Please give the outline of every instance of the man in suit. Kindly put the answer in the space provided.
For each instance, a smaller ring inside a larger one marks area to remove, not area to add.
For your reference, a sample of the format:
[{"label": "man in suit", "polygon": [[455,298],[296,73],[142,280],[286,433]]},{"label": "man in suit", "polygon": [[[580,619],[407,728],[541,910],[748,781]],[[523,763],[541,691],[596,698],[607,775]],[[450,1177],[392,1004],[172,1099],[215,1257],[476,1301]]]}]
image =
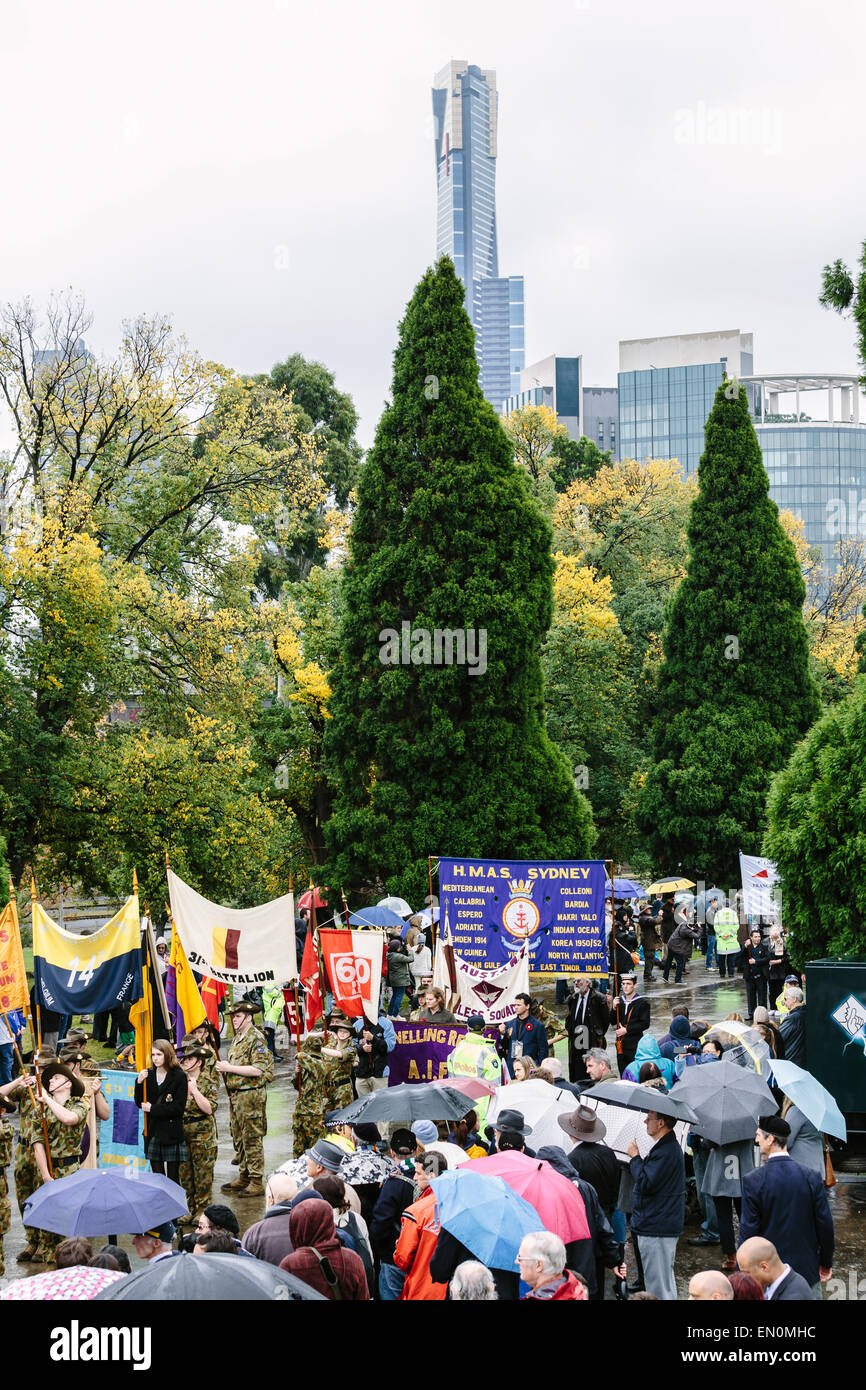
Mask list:
[{"label": "man in suit", "polygon": [[617,997],[611,1010],[611,1021],[615,1024],[617,1044],[617,1060],[620,1076],[635,1057],[639,1041],[650,1024],[650,1007],[649,1000],[637,995],[637,978],[635,974],[622,975],[621,993]]},{"label": "man in suit", "polygon": [[587,1079],[585,1060],[586,1053],[590,1048],[604,1046],[610,1015],[609,1005],[601,994],[593,988],[593,980],[588,976],[579,974],[574,981],[574,989],[569,998],[565,1026],[569,1041],[568,1063],[570,1082],[579,1082]]},{"label": "man in suit", "polygon": [[737,1259],[740,1270],[754,1277],[763,1288],[765,1301],[814,1301],[813,1292],[803,1277],[781,1260],[775,1247],[771,1242],[760,1237],[752,1237],[741,1245],[737,1253]]},{"label": "man in suit", "polygon": [[816,1295],[820,1297],[820,1285],[831,1278],[834,1247],[834,1227],[821,1175],[793,1160],[786,1151],[791,1126],[781,1117],[774,1115],[760,1118],[756,1139],[764,1161],[762,1167],[744,1176],[740,1235],[741,1244],[756,1236],[762,1236],[776,1247],[779,1257],[803,1278]]}]

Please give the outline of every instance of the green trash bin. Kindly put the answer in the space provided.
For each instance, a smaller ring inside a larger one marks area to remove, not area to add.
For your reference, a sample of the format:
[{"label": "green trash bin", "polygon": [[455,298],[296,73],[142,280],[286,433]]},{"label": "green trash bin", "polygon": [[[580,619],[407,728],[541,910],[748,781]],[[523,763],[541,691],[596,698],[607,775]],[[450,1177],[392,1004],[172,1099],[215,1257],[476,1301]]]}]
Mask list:
[{"label": "green trash bin", "polygon": [[866,1138],[866,954],[807,962],[806,968],[806,1066],[835,1098],[846,1119],[850,1141],[861,1149]]}]

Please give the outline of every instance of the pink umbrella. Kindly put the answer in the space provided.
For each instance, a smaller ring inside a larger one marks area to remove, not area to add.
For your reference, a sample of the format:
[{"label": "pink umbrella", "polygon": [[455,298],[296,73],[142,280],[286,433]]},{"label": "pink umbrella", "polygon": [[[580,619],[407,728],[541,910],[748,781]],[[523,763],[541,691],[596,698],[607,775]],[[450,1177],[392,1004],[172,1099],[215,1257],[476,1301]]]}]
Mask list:
[{"label": "pink umbrella", "polygon": [[440,1087],[446,1086],[463,1094],[470,1099],[478,1099],[494,1095],[497,1089],[495,1085],[481,1079],[468,1076],[454,1076],[443,1080],[430,1083],[435,1086]]},{"label": "pink umbrella", "polygon": [[105,1287],[125,1277],[124,1272],[96,1267],[74,1266],[51,1271],[28,1278],[19,1279],[0,1291],[0,1300],[11,1301],[56,1300],[91,1300]]},{"label": "pink umbrella", "polygon": [[546,1230],[559,1236],[564,1243],[589,1238],[590,1234],[583,1200],[577,1187],[546,1162],[516,1151],[508,1151],[473,1160],[465,1168],[493,1176],[499,1176],[537,1211]]}]

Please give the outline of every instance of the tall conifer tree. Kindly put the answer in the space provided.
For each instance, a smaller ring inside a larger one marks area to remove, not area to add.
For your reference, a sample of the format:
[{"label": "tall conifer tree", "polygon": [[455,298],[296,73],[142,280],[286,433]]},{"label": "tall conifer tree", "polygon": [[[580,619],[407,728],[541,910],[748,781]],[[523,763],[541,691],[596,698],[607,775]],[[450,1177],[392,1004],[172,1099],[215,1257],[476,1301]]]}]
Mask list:
[{"label": "tall conifer tree", "polygon": [[690,556],[686,575],[672,599],[664,637],[664,660],[656,683],[652,765],[639,801],[638,823],[660,868],[715,876],[716,882],[732,886],[739,882],[738,852],[760,853],[769,783],[818,714],[818,699],[809,671],[808,642],[802,616],[805,587],[792,543],[779,523],[744,389],[734,381],[721,384],[706,426],[706,442],[699,469],[699,492],[692,505],[687,532]]},{"label": "tall conifer tree", "polygon": [[[381,883],[416,902],[427,882],[427,855],[447,854],[498,857],[581,857],[590,852],[595,836],[589,804],[575,789],[572,769],[544,732],[540,647],[552,616],[551,530],[530,495],[528,478],[516,465],[499,420],[480,392],[473,331],[464,309],[464,290],[449,259],[426,272],[407,307],[394,360],[393,402],[385,410],[361,477],[345,575],[341,662],[334,673],[326,741],[335,788],[334,812],[326,828],[332,886],[346,889]],[[442,664],[436,664],[435,630],[468,633],[466,663],[444,664],[448,640],[441,639]]]}]

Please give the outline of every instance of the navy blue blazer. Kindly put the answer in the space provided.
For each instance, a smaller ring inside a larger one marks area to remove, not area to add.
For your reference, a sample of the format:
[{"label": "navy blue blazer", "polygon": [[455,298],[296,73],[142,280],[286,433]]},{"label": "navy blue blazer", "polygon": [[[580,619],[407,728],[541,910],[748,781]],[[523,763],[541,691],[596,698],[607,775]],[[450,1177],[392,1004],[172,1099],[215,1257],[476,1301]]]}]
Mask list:
[{"label": "navy blue blazer", "polygon": [[805,1167],[789,1157],[773,1157],[758,1169],[743,1178],[742,1212],[740,1222],[740,1243],[753,1236],[761,1236],[773,1243],[781,1259],[805,1279],[810,1288],[819,1282],[819,1267],[832,1268],[834,1249],[834,1227],[822,1178],[816,1171]]},{"label": "navy blue blazer", "polygon": [[775,1290],[770,1301],[814,1301],[815,1297],[810,1286],[806,1283],[805,1279],[795,1271],[791,1269]]}]

